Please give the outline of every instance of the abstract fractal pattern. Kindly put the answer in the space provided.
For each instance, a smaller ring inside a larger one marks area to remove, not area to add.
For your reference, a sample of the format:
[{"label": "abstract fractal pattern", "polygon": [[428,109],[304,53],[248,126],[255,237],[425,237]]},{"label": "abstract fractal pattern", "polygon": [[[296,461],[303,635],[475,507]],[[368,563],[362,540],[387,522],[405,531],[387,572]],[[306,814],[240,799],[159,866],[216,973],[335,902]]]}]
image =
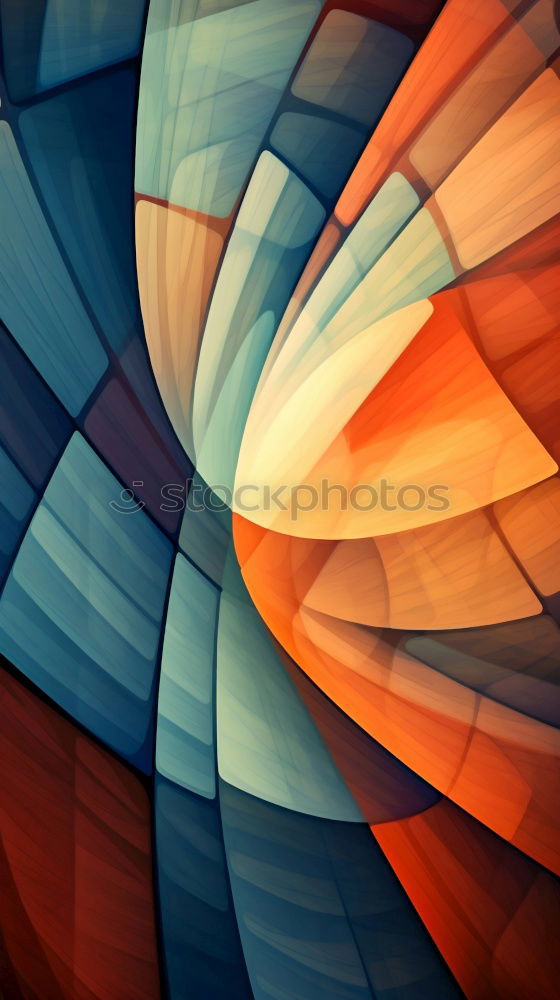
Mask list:
[{"label": "abstract fractal pattern", "polygon": [[0,0],[0,999],[14,1000],[557,1000],[560,976],[560,9],[549,0]]}]

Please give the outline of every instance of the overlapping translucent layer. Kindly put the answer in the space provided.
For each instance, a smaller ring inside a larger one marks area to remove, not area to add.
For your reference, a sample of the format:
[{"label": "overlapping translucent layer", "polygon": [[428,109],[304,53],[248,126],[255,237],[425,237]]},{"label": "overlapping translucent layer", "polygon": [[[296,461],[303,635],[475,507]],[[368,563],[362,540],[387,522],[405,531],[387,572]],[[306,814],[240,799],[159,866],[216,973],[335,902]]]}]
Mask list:
[{"label": "overlapping translucent layer", "polygon": [[558,837],[560,632],[558,429],[560,132],[559,33],[551,0],[515,6],[506,0],[349,0],[339,7],[313,0],[126,0],[117,4],[0,0],[3,50],[0,205],[5,222],[0,285],[0,355],[5,376],[0,404],[0,648],[2,652],[0,993],[51,1000],[225,998],[276,1000],[455,997],[553,998],[558,990],[553,933],[560,916]]}]

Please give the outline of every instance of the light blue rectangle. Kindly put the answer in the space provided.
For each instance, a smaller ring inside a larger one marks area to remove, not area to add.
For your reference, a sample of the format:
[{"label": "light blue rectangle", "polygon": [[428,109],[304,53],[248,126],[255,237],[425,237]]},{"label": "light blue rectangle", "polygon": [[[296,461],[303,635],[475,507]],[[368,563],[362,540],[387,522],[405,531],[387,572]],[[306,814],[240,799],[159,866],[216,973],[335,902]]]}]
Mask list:
[{"label": "light blue rectangle", "polygon": [[214,798],[215,791],[214,706],[213,702],[215,637],[218,599],[218,589],[179,553],[176,560],[169,602],[163,647],[158,706],[158,721],[156,751],[156,766],[159,773],[178,784],[207,798]]}]

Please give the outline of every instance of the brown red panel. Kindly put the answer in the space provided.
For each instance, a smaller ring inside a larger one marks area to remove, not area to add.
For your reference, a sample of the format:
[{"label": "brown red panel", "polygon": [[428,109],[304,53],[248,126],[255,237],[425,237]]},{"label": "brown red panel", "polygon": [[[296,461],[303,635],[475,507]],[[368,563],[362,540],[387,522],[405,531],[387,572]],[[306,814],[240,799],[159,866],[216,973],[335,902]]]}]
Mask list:
[{"label": "brown red panel", "polygon": [[8,674],[0,672],[1,731],[0,736],[0,924],[3,934],[7,979],[28,1000],[115,1000],[126,995],[126,1000],[158,1000],[159,982],[151,866],[150,810],[148,797],[139,779]]}]

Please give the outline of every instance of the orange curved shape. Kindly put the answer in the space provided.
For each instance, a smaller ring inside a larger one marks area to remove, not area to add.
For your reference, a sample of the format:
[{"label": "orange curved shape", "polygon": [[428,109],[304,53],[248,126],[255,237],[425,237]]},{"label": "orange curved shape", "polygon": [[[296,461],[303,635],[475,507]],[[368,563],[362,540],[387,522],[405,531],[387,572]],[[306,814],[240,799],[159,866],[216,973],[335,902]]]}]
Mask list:
[{"label": "orange curved shape", "polygon": [[[336,616],[334,605],[330,614],[313,609],[306,602],[315,581],[324,573],[337,548],[335,543],[292,538],[263,530],[235,514],[234,539],[243,576],[257,608],[282,646],[317,686],[366,732],[424,779],[486,825],[550,869],[560,873],[560,818],[550,804],[560,793],[560,734],[556,728],[499,703],[422,663],[404,649],[402,631],[364,625]],[[484,580],[477,575],[478,585],[484,595]],[[342,589],[351,587],[351,574]],[[469,545],[462,558],[469,560]]]}]

